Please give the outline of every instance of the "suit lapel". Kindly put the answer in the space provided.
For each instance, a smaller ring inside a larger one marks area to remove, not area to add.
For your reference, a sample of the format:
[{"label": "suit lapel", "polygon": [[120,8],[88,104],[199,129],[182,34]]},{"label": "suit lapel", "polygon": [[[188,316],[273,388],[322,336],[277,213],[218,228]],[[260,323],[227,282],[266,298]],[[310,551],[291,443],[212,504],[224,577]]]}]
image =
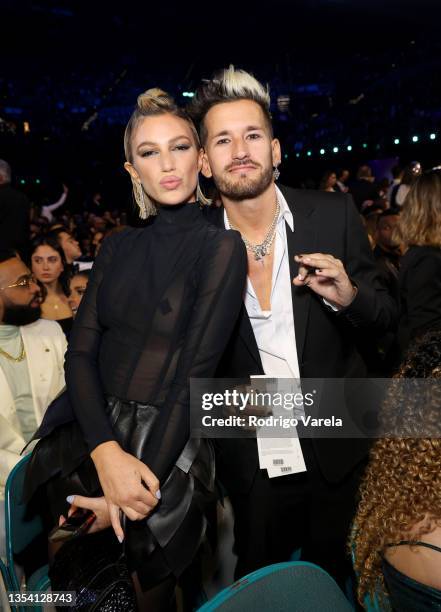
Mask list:
[{"label": "suit lapel", "polygon": [[[239,316],[238,332],[247,349],[250,353],[258,366],[260,371],[263,371],[261,360],[255,337],[252,328],[245,305],[243,303]],[[209,222],[217,226],[225,229],[224,218],[224,207],[209,207],[205,212],[206,217]]]},{"label": "suit lapel", "polygon": [[[294,233],[287,225],[287,239],[290,271],[292,280],[298,273],[298,263],[294,260],[294,256],[303,253],[312,253],[316,252],[317,226],[315,219],[313,201],[309,202],[305,199],[305,194],[301,191],[282,188],[283,194],[293,214],[294,222]],[[311,300],[311,291],[306,287],[297,287],[293,284],[291,285],[295,333],[299,368],[301,364],[306,334]]]}]

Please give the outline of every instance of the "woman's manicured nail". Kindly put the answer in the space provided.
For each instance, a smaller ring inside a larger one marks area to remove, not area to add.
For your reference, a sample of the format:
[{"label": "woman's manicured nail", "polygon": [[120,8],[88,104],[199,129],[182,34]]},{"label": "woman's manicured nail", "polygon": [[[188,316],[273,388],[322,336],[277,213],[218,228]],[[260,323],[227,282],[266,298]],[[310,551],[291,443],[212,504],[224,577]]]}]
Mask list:
[{"label": "woman's manicured nail", "polygon": [[155,494],[155,495],[158,500],[161,499],[161,493],[159,489]]},{"label": "woman's manicured nail", "polygon": [[120,544],[122,544],[124,538],[122,537],[124,536],[117,536],[117,538]]},{"label": "woman's manicured nail", "polygon": [[74,499],[74,495],[70,495],[66,497],[66,501],[70,504],[72,504]]}]

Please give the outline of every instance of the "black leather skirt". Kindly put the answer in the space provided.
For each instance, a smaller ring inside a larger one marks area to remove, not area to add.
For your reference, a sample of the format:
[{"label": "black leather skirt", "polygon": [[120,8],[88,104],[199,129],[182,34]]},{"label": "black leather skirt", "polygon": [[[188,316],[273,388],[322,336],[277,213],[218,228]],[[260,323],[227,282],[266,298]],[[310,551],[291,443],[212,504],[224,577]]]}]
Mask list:
[{"label": "black leather skirt", "polygon": [[[161,500],[151,514],[142,521],[124,520],[125,535],[124,546],[129,570],[137,572],[142,589],[150,588],[172,574],[177,577],[188,567],[196,554],[206,530],[205,509],[214,496],[214,453],[209,440],[189,439],[161,487]],[[98,477],[79,426],[75,420],[58,426],[40,440],[34,449],[26,474],[25,487],[25,500],[29,500],[38,494],[44,493],[51,515],[52,524],[56,524],[60,514],[65,514],[67,508],[66,495],[101,496],[102,492]],[[136,402],[109,398],[107,406],[108,416],[117,440],[122,448],[142,461],[158,412],[156,407]],[[115,537],[113,531],[109,529],[109,537]]]}]

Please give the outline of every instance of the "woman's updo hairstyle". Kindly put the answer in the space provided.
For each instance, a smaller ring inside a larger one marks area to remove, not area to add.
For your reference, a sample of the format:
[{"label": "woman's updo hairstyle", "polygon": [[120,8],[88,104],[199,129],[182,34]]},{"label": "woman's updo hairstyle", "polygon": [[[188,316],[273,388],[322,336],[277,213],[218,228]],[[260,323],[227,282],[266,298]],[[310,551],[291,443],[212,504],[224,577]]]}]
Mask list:
[{"label": "woman's updo hairstyle", "polygon": [[[193,134],[196,145],[200,148],[200,142],[197,131],[191,119],[184,109],[180,108],[169,94],[158,88],[152,88],[139,95],[137,99],[137,104],[129,120],[125,130],[124,139],[124,147],[126,160],[133,164],[132,143],[132,136],[140,121],[146,117],[170,114],[187,121]],[[139,214],[142,219],[147,219],[149,216],[157,215],[157,209],[154,203],[145,192],[140,181],[136,181],[131,177],[134,197],[139,209]],[[211,203],[203,194],[198,183],[197,188],[197,198],[200,204],[207,205]]]}]

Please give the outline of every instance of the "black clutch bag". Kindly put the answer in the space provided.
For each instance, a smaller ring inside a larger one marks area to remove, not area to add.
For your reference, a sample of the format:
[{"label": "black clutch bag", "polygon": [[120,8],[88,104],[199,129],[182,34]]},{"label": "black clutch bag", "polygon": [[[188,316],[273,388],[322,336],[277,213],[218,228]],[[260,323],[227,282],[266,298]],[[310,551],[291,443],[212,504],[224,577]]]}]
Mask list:
[{"label": "black clutch bag", "polygon": [[[75,612],[137,612],[136,600],[132,583],[123,553],[123,547],[118,543],[112,530],[108,529],[101,532],[80,537],[65,543],[56,554],[52,565],[49,574],[53,591],[73,591],[77,594],[75,604],[68,609]],[[67,610],[64,605],[60,610]]]}]

